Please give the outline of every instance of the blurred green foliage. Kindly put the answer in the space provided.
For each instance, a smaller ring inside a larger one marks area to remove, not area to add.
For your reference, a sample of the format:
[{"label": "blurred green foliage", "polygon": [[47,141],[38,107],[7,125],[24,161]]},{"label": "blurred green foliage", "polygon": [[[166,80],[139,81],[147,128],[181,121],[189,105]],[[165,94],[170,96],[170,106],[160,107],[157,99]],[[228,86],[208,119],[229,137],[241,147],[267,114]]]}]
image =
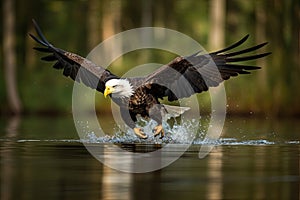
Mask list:
[{"label": "blurred green foliage", "polygon": [[[71,113],[73,81],[61,76],[62,72],[52,69],[51,64],[40,61],[41,54],[31,49],[36,45],[28,36],[29,32],[34,33],[31,19],[35,18],[40,25],[49,41],[58,47],[81,55],[86,56],[90,50],[100,42],[107,38],[106,33],[110,28],[106,26],[107,19],[112,19],[114,33],[143,26],[158,26],[173,29],[192,37],[209,50],[208,41],[210,35],[209,28],[212,22],[210,18],[210,1],[206,0],[195,1],[187,0],[144,1],[136,0],[78,0],[72,1],[50,0],[16,0],[15,6],[16,12],[16,31],[17,71],[18,87],[25,112],[30,113]],[[257,62],[263,69],[250,75],[241,76],[225,83],[228,102],[228,112],[242,114],[256,113],[270,116],[289,115],[300,115],[299,101],[300,91],[298,87],[300,71],[299,64],[299,1],[270,0],[256,1],[227,0],[225,10],[225,44],[229,45],[249,33],[251,36],[247,44],[250,46],[259,42],[269,41],[269,45],[264,50],[271,51],[272,55]],[[122,74],[135,66],[149,62],[160,63],[167,63],[176,56],[167,52],[149,51],[143,50],[126,54],[120,60],[113,63],[110,68],[115,74]],[[4,112],[8,111],[8,106],[5,89],[4,78],[0,78],[0,111]],[[97,110],[107,109],[108,101],[97,95]],[[204,111],[209,103],[209,94],[200,94],[199,98]],[[0,53],[0,59],[2,60],[5,49],[1,48]],[[1,61],[0,74],[3,74],[3,65]],[[3,28],[1,19],[0,25],[2,37]],[[97,25],[91,30],[91,24]]]}]

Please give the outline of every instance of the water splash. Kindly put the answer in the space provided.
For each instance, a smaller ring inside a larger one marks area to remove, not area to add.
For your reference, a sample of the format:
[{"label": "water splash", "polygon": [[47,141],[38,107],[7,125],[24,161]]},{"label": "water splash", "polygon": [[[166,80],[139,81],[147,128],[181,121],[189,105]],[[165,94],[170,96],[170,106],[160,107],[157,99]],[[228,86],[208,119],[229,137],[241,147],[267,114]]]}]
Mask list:
[{"label": "water splash", "polygon": [[219,146],[230,145],[234,146],[245,145],[255,146],[260,145],[269,145],[280,144],[273,141],[269,141],[264,139],[254,140],[250,140],[240,141],[234,138],[220,138],[216,140],[196,140],[192,143],[196,145],[210,145]]},{"label": "water splash", "polygon": [[123,143],[130,144],[180,144],[205,145],[210,145],[219,146],[230,145],[234,146],[245,145],[245,146],[270,145],[300,144],[300,141],[294,140],[296,141],[271,141],[266,139],[248,140],[243,139],[241,140],[234,138],[221,138],[213,140],[211,139],[205,139],[206,133],[205,128],[200,125],[198,120],[187,120],[180,124],[175,120],[173,125],[169,125],[168,123],[163,123],[163,126],[166,133],[164,138],[154,137],[152,132],[153,128],[157,125],[155,121],[152,120],[148,121],[141,119],[138,124],[138,127],[141,127],[148,136],[147,140],[138,138],[130,129],[122,130],[116,126],[114,129],[114,135],[106,135],[102,137],[97,136],[94,132],[87,133],[85,138],[80,141],[86,143],[108,143],[119,144]]},{"label": "water splash", "polygon": [[85,138],[81,142],[88,143],[131,143],[152,144],[192,144],[196,136],[199,135],[196,127],[199,127],[199,121],[195,120],[188,120],[181,124],[178,124],[176,120],[172,126],[167,123],[163,122],[163,127],[165,131],[165,136],[161,139],[158,137],[154,137],[153,128],[158,124],[153,120],[147,121],[141,118],[138,124],[137,122],[137,127],[141,127],[148,136],[148,139],[141,139],[136,136],[131,129],[121,129],[117,127],[114,128],[114,135],[106,135],[102,137],[97,136],[94,132],[87,133]]}]

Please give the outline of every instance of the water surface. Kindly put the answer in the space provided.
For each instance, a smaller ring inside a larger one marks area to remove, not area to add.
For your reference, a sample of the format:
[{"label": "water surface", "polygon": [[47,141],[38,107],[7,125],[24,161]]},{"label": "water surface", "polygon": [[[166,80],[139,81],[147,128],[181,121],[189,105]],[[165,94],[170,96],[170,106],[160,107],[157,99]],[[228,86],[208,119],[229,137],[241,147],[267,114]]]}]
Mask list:
[{"label": "water surface", "polygon": [[[77,135],[72,117],[33,117],[29,118],[14,118],[1,120],[0,151],[0,172],[1,194],[0,199],[137,199],[299,199],[300,178],[299,173],[300,140],[298,124],[298,120],[292,119],[276,121],[269,119],[241,118],[227,118],[221,138],[214,143],[215,147],[211,153],[203,159],[198,159],[198,153],[201,145],[205,145],[198,140],[184,153],[182,157],[167,167],[150,173],[134,174],[120,172],[105,166],[91,155],[82,143]],[[104,149],[114,145],[130,152],[141,152],[154,151],[164,144],[154,144],[148,143],[138,144],[122,142],[117,144],[107,142],[100,144]],[[116,152],[104,151],[108,158]]]}]

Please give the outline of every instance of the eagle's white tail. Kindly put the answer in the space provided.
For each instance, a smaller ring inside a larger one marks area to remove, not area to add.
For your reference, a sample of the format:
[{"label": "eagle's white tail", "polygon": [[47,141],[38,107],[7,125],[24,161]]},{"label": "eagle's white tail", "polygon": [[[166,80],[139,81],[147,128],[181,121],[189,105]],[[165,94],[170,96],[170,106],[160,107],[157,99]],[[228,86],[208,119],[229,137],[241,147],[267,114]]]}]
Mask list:
[{"label": "eagle's white tail", "polygon": [[190,109],[189,107],[172,106],[170,105],[163,104],[164,107],[163,107],[161,111],[162,113],[163,118],[166,120],[172,118],[178,117],[179,116]]}]

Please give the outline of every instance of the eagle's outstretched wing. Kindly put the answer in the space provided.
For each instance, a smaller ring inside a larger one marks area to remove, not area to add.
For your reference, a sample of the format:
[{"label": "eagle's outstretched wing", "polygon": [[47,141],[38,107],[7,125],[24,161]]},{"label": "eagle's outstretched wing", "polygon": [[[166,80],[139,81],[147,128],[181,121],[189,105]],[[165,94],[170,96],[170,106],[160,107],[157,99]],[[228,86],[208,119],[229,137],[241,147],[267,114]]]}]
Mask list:
[{"label": "eagle's outstretched wing", "polygon": [[239,46],[245,42],[249,36],[249,34],[239,41],[226,48],[219,51],[204,54],[200,52],[194,54],[186,57],[178,57],[176,58],[168,64],[161,67],[145,78],[144,83],[149,90],[148,91],[158,98],[168,97],[169,101],[177,100],[181,98],[188,97],[196,93],[200,93],[203,91],[207,91],[209,87],[213,87],[218,86],[221,82],[239,74],[250,74],[249,70],[255,70],[261,68],[257,66],[253,66],[237,64],[236,62],[252,60],[260,58],[268,55],[271,53],[265,53],[243,56],[238,56],[247,53],[252,52],[266,45],[268,43],[263,43],[252,47],[237,51],[227,52]]},{"label": "eagle's outstretched wing", "polygon": [[60,69],[63,70],[63,75],[71,78],[76,81],[84,83],[87,86],[97,90],[103,93],[105,89],[105,82],[109,80],[115,78],[119,78],[113,74],[109,71],[82,57],[73,53],[71,53],[55,47],[49,43],[43,34],[36,22],[33,19],[34,26],[37,33],[39,37],[29,34],[33,39],[44,47],[34,47],[35,50],[46,53],[50,53],[51,54],[41,58],[42,60],[47,61],[56,61],[53,67],[56,69]]}]

